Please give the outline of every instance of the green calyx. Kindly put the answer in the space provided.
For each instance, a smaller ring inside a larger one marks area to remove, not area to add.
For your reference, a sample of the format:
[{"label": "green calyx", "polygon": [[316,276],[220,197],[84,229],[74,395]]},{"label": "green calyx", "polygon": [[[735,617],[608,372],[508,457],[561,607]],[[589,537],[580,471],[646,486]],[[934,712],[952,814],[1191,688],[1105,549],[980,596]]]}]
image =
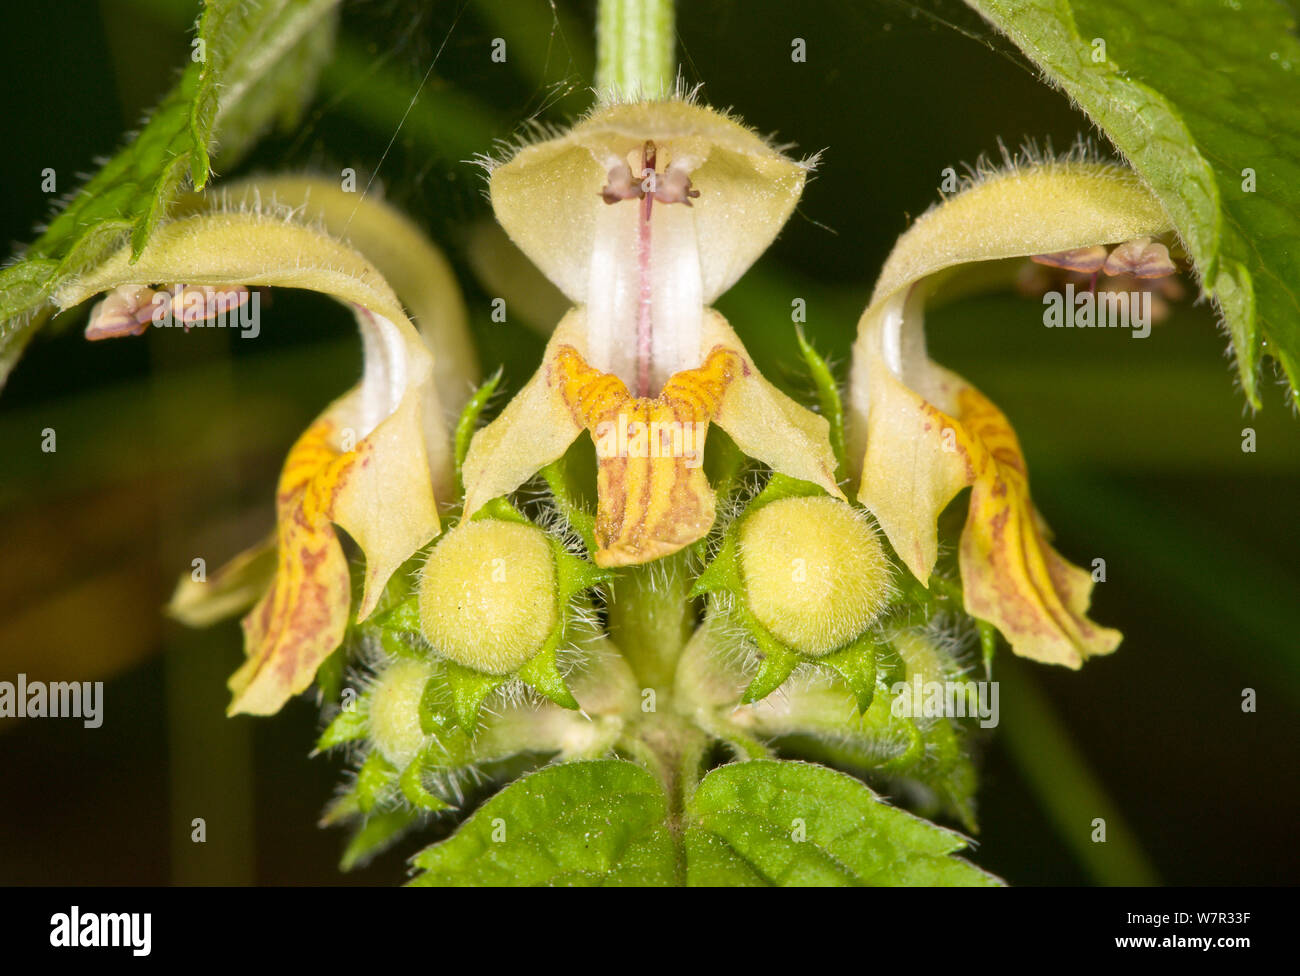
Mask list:
[{"label": "green calyx", "polygon": [[[772,570],[770,566],[745,566],[744,541],[747,523],[767,507],[791,499],[813,499],[849,509],[846,504],[829,498],[817,486],[776,475],[743,513],[727,529],[712,560],[693,585],[692,595],[714,595],[716,610],[724,607],[739,622],[755,645],[760,659],[758,669],[740,699],[745,705],[763,699],[781,686],[801,664],[830,669],[846,682],[863,712],[870,706],[877,688],[878,658],[887,645],[882,634],[868,623],[849,639],[830,649],[822,643],[805,643],[797,647],[777,636],[761,617],[772,619],[774,606],[754,607],[754,588],[747,577]],[[892,597],[887,573],[871,584],[882,590],[865,601],[871,613],[856,616],[873,619]],[[859,566],[838,567],[846,575],[861,572]],[[766,595],[760,600],[770,604]]]}]

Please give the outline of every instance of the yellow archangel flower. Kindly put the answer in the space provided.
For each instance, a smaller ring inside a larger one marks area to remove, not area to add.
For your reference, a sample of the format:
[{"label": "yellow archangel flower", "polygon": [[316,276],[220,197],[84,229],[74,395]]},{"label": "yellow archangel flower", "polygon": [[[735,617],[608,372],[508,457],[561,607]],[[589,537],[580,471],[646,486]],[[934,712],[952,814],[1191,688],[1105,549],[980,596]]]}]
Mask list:
[{"label": "yellow archangel flower", "polygon": [[1172,227],[1161,206],[1129,170],[1093,163],[1056,163],[1015,168],[980,180],[919,218],[892,251],[859,326],[852,366],[849,420],[850,458],[860,466],[859,500],[874,514],[899,556],[919,581],[927,584],[937,558],[936,519],[961,488],[972,487],[968,518],[960,541],[959,558],[966,611],[999,627],[1017,655],[1076,668],[1088,657],[1113,651],[1121,639],[1119,632],[1099,627],[1086,617],[1092,585],[1092,575],[1062,559],[1048,543],[1047,529],[1030,500],[1026,466],[1015,434],[1003,413],[965,379],[929,360],[923,331],[926,300],[958,287],[964,265],[1039,256],[1063,266],[1065,257],[1118,244],[1169,233]]},{"label": "yellow archangel flower", "polygon": [[568,132],[523,149],[491,171],[490,192],[495,214],[507,233],[575,305],[557,325],[538,371],[495,421],[474,436],[464,468],[466,516],[521,484],[587,431],[596,445],[598,466],[597,563],[605,567],[644,563],[671,553],[705,536],[714,520],[714,495],[699,466],[708,424],[717,423],[748,454],[780,472],[812,482],[839,497],[826,421],[779,392],[760,375],[729,323],[708,304],[738,279],[774,238],[797,203],[809,167],[786,157],[739,123],[699,104],[671,100],[612,105],[598,109]]},{"label": "yellow archangel flower", "polygon": [[[229,189],[219,212],[192,201],[189,213],[160,227],[135,260],[128,246],[55,297],[63,308],[109,292],[92,313],[88,337],[135,333],[145,329],[156,282],[186,282],[174,295],[228,295],[233,304],[244,303],[252,286],[307,288],[336,298],[354,310],[362,337],[364,368],[360,384],[328,407],[290,449],[276,492],[275,564],[268,588],[256,570],[270,561],[255,550],[240,556],[205,584],[182,583],[171,609],[181,619],[202,624],[260,598],[244,620],[247,661],[229,681],[234,695],[229,711],[268,714],[308,687],[322,661],[342,643],[351,601],[348,563],[333,526],[341,526],[365,554],[365,582],[356,616],[362,620],[373,611],[391,574],[441,529],[436,500],[452,495],[452,462],[446,415],[474,379],[474,367],[458,293],[445,261],[406,220],[387,208],[315,180],[283,179]],[[421,323],[419,332],[387,280],[361,251],[382,262]],[[444,383],[445,399],[440,399],[436,374],[459,379]],[[276,202],[263,208],[259,195]]]}]

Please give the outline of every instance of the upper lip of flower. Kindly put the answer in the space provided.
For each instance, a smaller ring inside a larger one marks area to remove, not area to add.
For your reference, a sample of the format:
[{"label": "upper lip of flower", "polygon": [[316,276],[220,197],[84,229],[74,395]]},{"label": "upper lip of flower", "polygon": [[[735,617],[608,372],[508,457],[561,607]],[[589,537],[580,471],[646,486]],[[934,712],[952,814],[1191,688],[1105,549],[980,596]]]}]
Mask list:
[{"label": "upper lip of flower", "polygon": [[1087,657],[1112,651],[1120,641],[1118,632],[1098,627],[1086,617],[1092,581],[1090,574],[1065,562],[1046,541],[1046,527],[1029,497],[1026,467],[1016,438],[1005,416],[967,381],[929,360],[924,339],[924,304],[936,285],[966,263],[1065,252],[1167,233],[1171,226],[1161,207],[1132,174],[1110,165],[1071,163],[1024,167],[987,177],[924,215],[899,241],[884,268],[870,304],[859,323],[850,388],[850,460],[862,474],[857,498],[875,515],[898,554],[917,579],[927,586],[938,555],[936,522],[940,512],[963,487],[972,486],[971,507],[958,551],[966,611],[999,627],[1018,655],[1077,668]]}]

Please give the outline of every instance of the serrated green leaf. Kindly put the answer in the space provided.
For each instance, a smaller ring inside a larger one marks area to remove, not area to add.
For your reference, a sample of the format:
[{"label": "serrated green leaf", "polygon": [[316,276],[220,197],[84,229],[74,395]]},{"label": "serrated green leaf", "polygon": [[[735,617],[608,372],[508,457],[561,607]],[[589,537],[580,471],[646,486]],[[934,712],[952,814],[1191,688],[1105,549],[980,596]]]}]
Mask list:
[{"label": "serrated green leaf", "polygon": [[266,130],[273,127],[284,132],[292,131],[299,123],[324,67],[333,53],[337,33],[339,0],[311,0],[285,6],[281,12],[261,8],[266,29],[252,56],[238,61],[228,73],[230,87],[256,84],[257,98],[238,97],[238,93],[222,93],[223,103],[219,108],[216,162],[219,168],[228,169],[236,164]]},{"label": "serrated green leaf", "polygon": [[410,883],[415,886],[534,886],[673,885],[677,866],[673,842],[667,823],[667,801],[660,783],[643,767],[623,760],[593,760],[551,766],[524,777],[491,798],[448,839],[422,850],[411,862],[423,871]]},{"label": "serrated green leaf", "polygon": [[[1244,391],[1254,407],[1259,405],[1257,366],[1261,351],[1275,357],[1289,379],[1293,396],[1300,399],[1300,222],[1300,44],[1288,6],[1274,0],[1244,0],[1188,6],[1175,0],[966,0],[1016,44],[1100,126],[1158,196],[1187,247],[1208,292],[1218,302],[1231,335]],[[1255,187],[1247,190],[1249,170]]]},{"label": "serrated green leaf", "polygon": [[[129,145],[106,163],[72,198],[18,262],[0,272],[0,384],[37,328],[50,317],[49,297],[64,281],[107,258],[128,237],[137,256],[187,181],[200,190],[210,175],[209,152],[231,112],[235,123],[227,155],[231,159],[275,114],[284,112],[288,104],[284,89],[292,68],[319,67],[322,38],[339,0],[208,0],[201,15],[192,58],[174,90],[165,98]],[[310,60],[299,49],[299,44],[311,48]]]},{"label": "serrated green leaf", "polygon": [[967,845],[964,837],[886,804],[857,779],[824,767],[794,762],[755,760],[718,767],[707,775],[687,804],[688,827],[686,833],[687,883],[693,886],[756,884],[788,886],[996,885],[1000,881],[953,855]]}]

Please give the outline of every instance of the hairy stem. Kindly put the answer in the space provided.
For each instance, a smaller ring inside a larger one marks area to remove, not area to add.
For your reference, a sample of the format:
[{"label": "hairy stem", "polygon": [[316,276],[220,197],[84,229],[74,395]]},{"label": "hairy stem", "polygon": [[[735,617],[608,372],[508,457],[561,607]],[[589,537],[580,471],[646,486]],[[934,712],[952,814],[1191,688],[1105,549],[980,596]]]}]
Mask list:
[{"label": "hairy stem", "polygon": [[599,0],[597,19],[597,53],[596,86],[601,103],[607,103],[619,97],[663,98],[671,91],[674,72],[674,0]]},{"label": "hairy stem", "polygon": [[694,610],[689,594],[691,579],[687,571],[685,554],[680,553],[655,563],[633,567],[619,576],[612,586],[609,608],[608,633],[627,660],[642,688],[654,689],[661,709],[671,693],[677,661],[695,627]]}]

